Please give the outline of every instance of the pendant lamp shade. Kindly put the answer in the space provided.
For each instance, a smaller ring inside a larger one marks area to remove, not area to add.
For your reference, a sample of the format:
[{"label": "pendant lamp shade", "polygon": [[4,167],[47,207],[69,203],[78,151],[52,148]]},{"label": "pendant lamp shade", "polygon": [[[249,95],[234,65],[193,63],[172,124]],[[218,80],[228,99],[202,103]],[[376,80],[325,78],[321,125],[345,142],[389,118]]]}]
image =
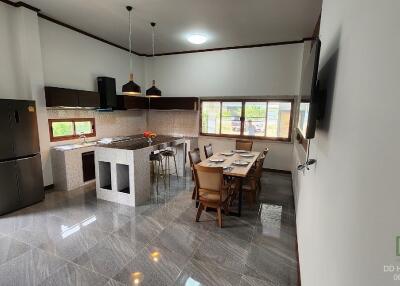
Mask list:
[{"label": "pendant lamp shade", "polygon": [[141,90],[140,86],[133,81],[133,71],[132,40],[132,26],[131,15],[132,7],[127,5],[126,9],[128,10],[129,16],[129,57],[130,67],[129,82],[123,85],[122,90],[123,95],[133,96],[137,96],[141,94]]},{"label": "pendant lamp shade", "polygon": [[[157,88],[155,84],[155,80],[152,81],[152,85],[146,92],[146,97],[161,97],[161,90]],[[155,33],[154,29],[157,23],[151,22],[152,32],[152,41],[153,63],[154,66],[155,43]],[[154,72],[154,67],[153,70]]]},{"label": "pendant lamp shade", "polygon": [[130,74],[130,78],[129,82],[123,85],[122,89],[122,93],[125,95],[132,96],[136,96],[141,94],[141,87],[133,81],[133,74]]},{"label": "pendant lamp shade", "polygon": [[153,80],[153,85],[148,90],[147,88],[146,95],[148,97],[160,97],[161,95],[161,90],[159,89],[155,86],[155,80]]}]

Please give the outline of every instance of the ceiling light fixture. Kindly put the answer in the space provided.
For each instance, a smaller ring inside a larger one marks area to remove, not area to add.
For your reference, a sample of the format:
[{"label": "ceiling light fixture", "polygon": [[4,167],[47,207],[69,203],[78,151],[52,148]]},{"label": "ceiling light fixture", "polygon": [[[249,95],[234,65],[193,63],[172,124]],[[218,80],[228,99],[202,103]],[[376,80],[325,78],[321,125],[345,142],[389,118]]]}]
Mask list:
[{"label": "ceiling light fixture", "polygon": [[205,43],[207,40],[208,39],[204,36],[199,34],[193,34],[191,35],[186,39],[190,42],[190,43],[198,45],[201,44]]},{"label": "ceiling light fixture", "polygon": [[[148,97],[160,97],[161,95],[161,90],[156,87],[154,77],[153,78],[152,85],[148,90],[147,88],[146,95]],[[155,29],[156,23],[152,22],[151,21],[152,33],[152,55],[153,73],[153,77],[154,75],[154,67],[155,43]]]},{"label": "ceiling light fixture", "polygon": [[131,15],[132,7],[130,6],[126,6],[127,11],[128,9],[129,17],[129,53],[130,67],[129,82],[123,85],[122,89],[122,93],[125,95],[132,96],[137,96],[141,94],[141,90],[140,86],[133,81],[133,65],[132,44],[132,26]]}]

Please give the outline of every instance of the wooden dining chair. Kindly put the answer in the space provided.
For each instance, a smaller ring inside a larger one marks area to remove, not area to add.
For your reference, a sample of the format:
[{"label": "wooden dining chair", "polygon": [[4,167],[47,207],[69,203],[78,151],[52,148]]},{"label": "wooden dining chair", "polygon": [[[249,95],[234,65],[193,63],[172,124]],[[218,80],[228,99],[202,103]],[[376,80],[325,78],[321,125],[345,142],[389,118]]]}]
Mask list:
[{"label": "wooden dining chair", "polygon": [[211,143],[207,145],[204,145],[204,150],[205,156],[206,158],[210,158],[213,154],[212,144]]},{"label": "wooden dining chair", "polygon": [[265,157],[266,156],[262,155],[257,159],[255,166],[255,167],[248,175],[245,179],[242,186],[242,189],[246,197],[248,197],[251,205],[254,205],[256,201],[257,193],[262,190],[261,189],[261,178],[263,170],[263,166],[265,158]]},{"label": "wooden dining chair", "polygon": [[196,165],[195,164],[194,169],[196,184],[198,188],[198,193],[199,205],[198,210],[196,216],[196,222],[198,222],[200,218],[202,211],[207,208],[213,208],[217,210],[217,222],[218,226],[222,228],[222,208],[225,214],[229,214],[229,208],[228,204],[231,193],[231,184],[224,182],[223,173],[223,167],[208,167]]},{"label": "wooden dining chair", "polygon": [[269,149],[267,146],[263,151],[263,155],[266,157],[269,151]]},{"label": "wooden dining chair", "polygon": [[253,141],[251,140],[237,139],[236,142],[236,148],[237,150],[241,150],[252,151]]},{"label": "wooden dining chair", "polygon": [[[195,180],[194,171],[194,165],[195,165],[201,162],[200,153],[200,149],[198,148],[193,149],[195,150],[189,151],[188,150],[188,155],[191,169],[192,173],[192,180]],[[196,199],[197,195],[197,188],[196,184],[195,184],[192,195],[192,199]]]}]

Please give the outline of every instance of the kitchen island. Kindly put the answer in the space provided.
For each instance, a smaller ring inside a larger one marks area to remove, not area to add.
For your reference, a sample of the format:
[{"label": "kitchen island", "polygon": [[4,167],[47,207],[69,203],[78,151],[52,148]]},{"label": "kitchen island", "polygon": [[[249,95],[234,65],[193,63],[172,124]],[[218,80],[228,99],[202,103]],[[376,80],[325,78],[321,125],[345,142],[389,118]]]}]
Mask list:
[{"label": "kitchen island", "polygon": [[[95,149],[96,192],[97,198],[131,206],[141,205],[150,199],[152,190],[151,179],[151,163],[149,159],[152,152],[162,150],[168,148],[173,148],[176,152],[177,171],[179,176],[184,176],[186,147],[185,140],[182,138],[167,136],[158,136],[154,138],[152,143],[148,143],[147,139],[140,135],[129,136],[128,140],[111,144],[98,145]],[[171,164],[170,168],[175,168]]]}]

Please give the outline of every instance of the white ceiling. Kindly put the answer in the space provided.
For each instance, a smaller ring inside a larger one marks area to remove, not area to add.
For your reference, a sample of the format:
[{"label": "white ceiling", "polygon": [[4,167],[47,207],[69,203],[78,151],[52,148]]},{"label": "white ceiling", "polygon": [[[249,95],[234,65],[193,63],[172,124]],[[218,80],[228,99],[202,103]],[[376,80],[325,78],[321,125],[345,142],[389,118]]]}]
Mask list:
[{"label": "white ceiling", "polygon": [[[133,22],[133,50],[140,53],[151,54],[151,31],[150,22],[154,20],[157,24],[156,41],[156,53],[161,53],[244,45],[249,45],[285,41],[301,40],[302,38],[311,36],[321,9],[321,0],[134,0],[23,0],[28,4],[40,9],[43,14],[112,42],[128,48],[128,13],[125,8],[126,4],[134,7]],[[201,33],[209,37],[208,42],[202,45],[194,45],[187,42],[185,37],[191,33]]]}]

